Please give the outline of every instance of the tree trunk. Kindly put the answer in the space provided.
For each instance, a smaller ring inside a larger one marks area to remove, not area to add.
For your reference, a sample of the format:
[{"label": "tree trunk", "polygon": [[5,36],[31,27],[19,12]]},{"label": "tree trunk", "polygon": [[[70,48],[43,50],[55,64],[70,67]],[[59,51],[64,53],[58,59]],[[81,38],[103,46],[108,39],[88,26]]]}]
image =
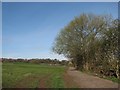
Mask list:
[{"label": "tree trunk", "polygon": [[116,73],[118,80],[120,78],[119,71],[119,67],[118,63],[120,62],[117,61]]}]

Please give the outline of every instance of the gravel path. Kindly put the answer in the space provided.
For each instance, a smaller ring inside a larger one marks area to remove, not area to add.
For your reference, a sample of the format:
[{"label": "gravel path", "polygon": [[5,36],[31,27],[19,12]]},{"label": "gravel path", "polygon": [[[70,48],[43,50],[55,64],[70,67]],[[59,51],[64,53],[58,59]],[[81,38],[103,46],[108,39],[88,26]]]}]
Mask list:
[{"label": "gravel path", "polygon": [[118,84],[108,80],[104,79],[94,76],[83,73],[74,69],[75,68],[70,67],[67,72],[67,73],[77,85],[79,85],[80,88],[118,88]]}]

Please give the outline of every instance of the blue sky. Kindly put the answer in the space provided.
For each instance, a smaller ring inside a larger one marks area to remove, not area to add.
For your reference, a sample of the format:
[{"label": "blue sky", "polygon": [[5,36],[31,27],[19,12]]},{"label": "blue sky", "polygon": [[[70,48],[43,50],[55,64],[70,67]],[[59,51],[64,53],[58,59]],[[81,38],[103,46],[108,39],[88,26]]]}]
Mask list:
[{"label": "blue sky", "polygon": [[114,17],[112,18],[117,18],[118,16],[118,7],[117,3],[81,3],[56,3],[51,2],[47,3],[40,2],[34,3],[25,2],[21,3],[10,3],[6,2],[2,3],[2,46],[2,57],[13,58],[52,58],[52,59],[56,58],[61,60],[63,59],[67,59],[63,57],[65,56],[60,56],[56,54],[54,54],[51,50],[51,48],[55,39],[57,35],[63,27],[69,23],[75,16],[78,16],[83,13],[91,13],[100,15],[103,14],[110,14]]}]

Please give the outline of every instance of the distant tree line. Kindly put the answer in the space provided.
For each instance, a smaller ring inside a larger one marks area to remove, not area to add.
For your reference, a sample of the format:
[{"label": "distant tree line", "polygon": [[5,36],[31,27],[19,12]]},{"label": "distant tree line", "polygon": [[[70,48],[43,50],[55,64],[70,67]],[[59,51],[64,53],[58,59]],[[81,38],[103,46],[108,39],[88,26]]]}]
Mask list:
[{"label": "distant tree line", "polygon": [[68,61],[64,60],[60,60],[62,61],[55,59],[24,59],[18,58],[20,59],[16,59],[8,58],[10,59],[6,58],[2,58],[2,61],[3,63],[8,62],[14,62],[12,63],[19,62],[31,63],[38,64],[44,64],[57,65],[67,65],[68,63]]},{"label": "distant tree line", "polygon": [[118,29],[119,25],[120,27],[119,20],[117,19],[113,19],[111,15],[102,15],[86,14],[82,14],[78,17],[75,17],[69,24],[64,27],[58,35],[54,43],[53,50],[55,53],[62,54],[68,58],[73,63],[75,68],[80,70],[89,71],[90,71],[108,76],[114,76],[118,78],[119,78],[120,64],[119,65],[120,55],[120,51],[118,47],[119,45],[118,40],[120,40],[119,37],[120,33]]}]

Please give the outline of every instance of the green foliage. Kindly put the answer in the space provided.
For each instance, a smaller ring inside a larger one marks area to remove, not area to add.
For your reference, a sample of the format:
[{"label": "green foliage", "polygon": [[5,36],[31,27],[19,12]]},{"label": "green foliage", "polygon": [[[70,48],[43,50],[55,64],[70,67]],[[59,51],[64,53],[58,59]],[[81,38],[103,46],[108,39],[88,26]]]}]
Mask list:
[{"label": "green foliage", "polygon": [[[78,17],[75,17],[68,25],[63,28],[57,37],[55,41],[55,43],[53,47],[53,50],[55,53],[62,54],[68,58],[73,61],[74,64],[77,69],[86,70],[91,70],[100,73],[100,69],[106,72],[109,72],[110,69],[114,69],[116,72],[117,75],[118,73],[118,50],[118,20],[116,20],[112,19],[112,16],[108,15],[101,15],[87,14],[83,14]],[[118,78],[118,75],[117,76]]]}]

